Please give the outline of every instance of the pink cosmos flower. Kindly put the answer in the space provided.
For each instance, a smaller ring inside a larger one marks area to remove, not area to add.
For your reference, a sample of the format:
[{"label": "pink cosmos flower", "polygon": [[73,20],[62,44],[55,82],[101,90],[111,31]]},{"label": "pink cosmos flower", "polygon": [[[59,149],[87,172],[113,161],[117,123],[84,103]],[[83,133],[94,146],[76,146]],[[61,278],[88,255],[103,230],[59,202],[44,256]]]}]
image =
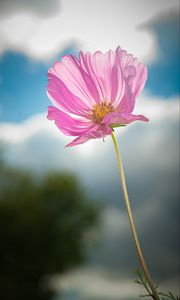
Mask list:
[{"label": "pink cosmos flower", "polygon": [[128,124],[137,120],[148,121],[146,117],[142,115],[136,115],[132,113],[135,105],[136,98],[143,89],[147,78],[148,72],[146,66],[138,62],[137,58],[118,47],[116,51],[110,50],[105,53],[98,51],[93,54],[80,52],[79,59],[72,55],[67,55],[62,58],[61,62],[56,62],[53,67],[48,70],[48,77],[47,94],[51,101],[55,106],[48,106],[48,120],[54,120],[56,125],[65,135],[73,136],[77,137],[66,146],[72,146],[86,142],[90,139],[103,138],[112,133],[113,127],[117,127]]}]

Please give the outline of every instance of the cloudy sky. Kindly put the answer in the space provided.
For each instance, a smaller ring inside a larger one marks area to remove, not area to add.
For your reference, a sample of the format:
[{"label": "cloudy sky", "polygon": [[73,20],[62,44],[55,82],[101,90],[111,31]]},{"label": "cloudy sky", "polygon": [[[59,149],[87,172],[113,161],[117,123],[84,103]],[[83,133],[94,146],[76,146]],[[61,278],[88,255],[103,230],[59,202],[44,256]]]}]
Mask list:
[{"label": "cloudy sky", "polygon": [[[61,283],[67,293],[65,300],[85,298],[89,296],[93,299],[111,299],[133,299],[134,289],[132,270],[138,267],[138,261],[131,238],[121,191],[113,146],[110,137],[105,139],[105,143],[101,140],[93,140],[74,148],[63,148],[71,139],[62,135],[53,124],[46,119],[46,110],[50,103],[46,95],[47,71],[54,61],[67,53],[77,54],[80,49],[91,51],[99,49],[105,51],[110,48],[114,49],[120,45],[148,65],[149,77],[144,91],[137,101],[136,112],[144,114],[150,119],[150,123],[137,123],[116,131],[124,162],[129,192],[142,245],[155,281],[168,288],[177,290],[178,268],[178,195],[178,128],[179,116],[178,112],[179,80],[179,48],[178,1],[174,0],[125,0],[60,0],[45,0],[27,1],[17,0],[0,0],[0,139],[5,145],[4,159],[11,165],[27,169],[39,174],[48,170],[68,170],[76,174],[91,197],[103,205],[102,226],[97,233],[99,237],[98,246],[89,256],[89,263],[81,269],[64,277]],[[91,290],[87,283],[91,282]]]}]

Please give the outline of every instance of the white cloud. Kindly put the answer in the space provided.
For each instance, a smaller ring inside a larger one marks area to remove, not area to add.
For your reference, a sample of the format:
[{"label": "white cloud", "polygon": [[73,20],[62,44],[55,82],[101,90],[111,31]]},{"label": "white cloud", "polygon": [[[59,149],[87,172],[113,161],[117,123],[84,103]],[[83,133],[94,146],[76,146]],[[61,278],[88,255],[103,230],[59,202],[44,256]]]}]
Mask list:
[{"label": "white cloud", "polygon": [[[91,140],[86,143],[79,146],[64,149],[64,146],[73,138],[65,136],[59,131],[55,125],[46,118],[46,114],[40,114],[31,117],[22,123],[0,123],[0,140],[6,143],[11,153],[11,158],[15,161],[18,157],[13,156],[15,149],[20,148],[24,145],[28,144],[29,145],[39,141],[39,143],[47,137],[48,142],[50,138],[55,145],[54,147],[52,143],[47,143],[47,147],[51,151],[55,151],[55,148],[58,144],[59,150],[63,151],[65,156],[67,156],[67,160],[70,160],[72,169],[74,168],[74,161],[78,161],[81,170],[82,166],[80,161],[84,163],[87,162],[87,166],[92,168],[93,160],[96,167],[96,161],[100,161],[98,165],[102,164],[106,161],[106,157],[111,147],[111,141],[110,137],[106,137],[104,144],[102,140],[103,139]],[[139,145],[135,145],[135,139],[142,140],[143,142],[140,148],[147,150],[147,157],[149,151],[156,151],[153,148],[153,143],[156,147],[163,140],[161,140],[166,134],[167,142],[171,134],[170,130],[178,129],[177,124],[179,116],[179,106],[178,99],[170,99],[166,101],[162,99],[151,98],[146,94],[138,99],[136,107],[136,113],[142,113],[150,119],[149,123],[136,122],[122,129],[116,129],[117,138],[122,140],[123,138],[126,144],[132,142],[137,148],[132,152],[139,152]],[[52,157],[51,161],[52,167],[59,165],[60,168],[62,161],[58,157],[58,152],[55,157],[49,153]],[[171,138],[177,139],[176,132]],[[43,157],[42,158],[42,165],[44,164]],[[26,152],[23,153],[26,157]],[[155,153],[153,153],[155,158]]]},{"label": "white cloud", "polygon": [[[133,299],[137,299],[140,294],[144,294],[145,290],[137,284],[134,284],[135,276],[128,279],[125,279],[118,275],[110,272],[109,270],[101,268],[95,268],[87,266],[86,267],[80,268],[65,274],[61,276],[56,276],[51,280],[51,284],[57,291],[59,290],[63,300],[69,299],[68,297],[66,298],[68,291],[71,291],[71,295],[75,294],[74,299],[84,299],[82,300],[91,299],[111,299],[116,300]],[[174,288],[174,291],[176,291],[178,286],[178,282],[177,278],[172,278],[174,280],[166,281],[161,285],[161,289],[164,292],[168,292]]]},{"label": "white cloud", "polygon": [[[177,226],[176,212],[177,202],[178,142],[178,123],[179,119],[178,106],[178,99],[153,99],[145,95],[139,98],[137,103],[136,112],[146,114],[150,119],[150,123],[135,123],[118,130],[116,134],[122,153],[126,175],[136,221],[141,237],[144,242],[146,258],[148,257],[155,274],[165,274],[168,280],[172,274],[176,274],[177,258],[176,234]],[[114,269],[119,271],[124,279],[127,274],[131,274],[131,270],[137,266],[137,259],[134,248],[130,242],[130,234],[129,227],[120,190],[118,173],[114,150],[109,136],[104,144],[102,140],[93,140],[79,146],[70,148],[63,148],[72,138],[65,136],[56,128],[54,124],[46,119],[46,113],[31,118],[22,123],[0,123],[0,141],[6,144],[4,156],[6,161],[11,165],[29,169],[35,172],[43,172],[47,170],[67,170],[75,173],[80,179],[90,197],[104,201],[105,208],[102,215],[102,224],[101,233],[97,234],[102,237],[101,246],[93,253],[94,267],[104,267],[109,272]],[[80,272],[80,277],[67,277],[66,283],[74,282],[74,286],[84,287],[82,293],[102,296],[103,286],[109,287],[109,297],[114,297],[120,292],[116,280],[107,279],[97,270],[97,277],[91,272],[86,275]],[[126,284],[123,280],[124,288],[123,295],[130,295],[131,286],[126,290]],[[93,290],[89,290],[84,280],[91,281]],[[171,287],[176,285],[175,280]]]},{"label": "white cloud", "polygon": [[0,13],[1,17],[5,17],[10,15],[14,15],[19,11],[32,12],[40,16],[48,16],[52,14],[54,14],[59,10],[60,4],[59,6],[60,2],[59,0],[30,0],[32,1],[25,0],[27,1],[21,0],[1,0],[0,3]]},{"label": "white cloud", "polygon": [[[104,191],[105,196],[109,195],[108,189],[108,185],[112,185],[117,184],[117,172],[114,152],[110,136],[105,138],[105,144],[101,139],[89,141],[82,145],[70,148],[63,148],[72,138],[63,135],[52,122],[48,121],[45,114],[34,116],[22,123],[0,123],[0,140],[8,146],[5,155],[7,161],[11,164],[24,168],[28,168],[36,172],[41,172],[47,169],[66,169],[76,173],[82,180],[89,191],[94,190],[95,195],[98,190]],[[126,127],[116,131],[117,137],[121,148],[124,161],[128,176],[131,178],[138,172],[142,178],[147,169],[151,172],[158,170],[167,170],[172,167],[176,166],[178,158],[178,100],[174,99],[168,101],[157,99],[151,99],[146,95],[138,100],[136,111],[138,113],[142,113],[151,119],[149,123],[136,122]]]},{"label": "white cloud", "polygon": [[54,55],[64,48],[64,45],[77,41],[77,46],[81,48],[91,50],[100,49],[104,51],[110,48],[116,48],[119,44],[130,52],[144,60],[153,59],[157,53],[157,47],[155,37],[152,32],[145,30],[138,30],[138,25],[146,22],[156,14],[164,10],[168,10],[173,7],[177,8],[178,0],[168,1],[146,1],[142,0],[134,1],[130,0],[124,1],[120,0],[101,0],[97,1],[79,0],[62,0],[61,11],[54,16],[53,15],[49,18],[43,19],[36,14],[28,11],[17,11],[16,14],[7,16],[0,20],[0,29],[1,43],[0,52],[2,53],[8,49],[15,49],[21,51],[34,58],[45,60]]},{"label": "white cloud", "polygon": [[135,295],[139,295],[140,291],[139,287],[133,283],[133,278],[130,280],[125,280],[119,277],[114,277],[111,273],[104,269],[92,268],[84,268],[78,269],[73,272],[68,273],[61,277],[54,278],[53,284],[56,289],[60,289],[61,292],[70,290],[78,292],[79,298],[82,299],[121,299],[123,300],[128,298],[126,297],[134,297]]}]

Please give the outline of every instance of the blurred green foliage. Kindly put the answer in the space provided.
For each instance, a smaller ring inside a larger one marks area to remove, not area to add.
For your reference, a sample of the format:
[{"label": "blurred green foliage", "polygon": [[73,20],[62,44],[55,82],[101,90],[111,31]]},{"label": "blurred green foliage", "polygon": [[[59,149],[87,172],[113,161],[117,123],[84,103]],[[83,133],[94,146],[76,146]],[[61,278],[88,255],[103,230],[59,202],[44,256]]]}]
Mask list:
[{"label": "blurred green foliage", "polygon": [[38,179],[25,172],[8,168],[0,161],[0,299],[5,300],[42,300],[51,298],[51,292],[42,284],[44,278],[52,274],[61,273],[80,263],[83,259],[85,255],[85,243],[88,231],[96,224],[97,218],[97,210],[93,204],[87,200],[76,178],[68,174],[50,174]]}]

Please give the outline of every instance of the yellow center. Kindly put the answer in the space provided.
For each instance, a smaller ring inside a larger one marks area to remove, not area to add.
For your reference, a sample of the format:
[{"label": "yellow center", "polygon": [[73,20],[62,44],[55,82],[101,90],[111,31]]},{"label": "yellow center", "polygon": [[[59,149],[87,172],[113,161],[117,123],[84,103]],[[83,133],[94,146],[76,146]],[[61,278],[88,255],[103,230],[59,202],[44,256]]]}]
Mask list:
[{"label": "yellow center", "polygon": [[105,116],[109,113],[114,111],[114,109],[111,103],[106,101],[103,102],[95,105],[94,104],[92,111],[92,117],[94,122],[97,123],[101,123],[101,122]]}]

